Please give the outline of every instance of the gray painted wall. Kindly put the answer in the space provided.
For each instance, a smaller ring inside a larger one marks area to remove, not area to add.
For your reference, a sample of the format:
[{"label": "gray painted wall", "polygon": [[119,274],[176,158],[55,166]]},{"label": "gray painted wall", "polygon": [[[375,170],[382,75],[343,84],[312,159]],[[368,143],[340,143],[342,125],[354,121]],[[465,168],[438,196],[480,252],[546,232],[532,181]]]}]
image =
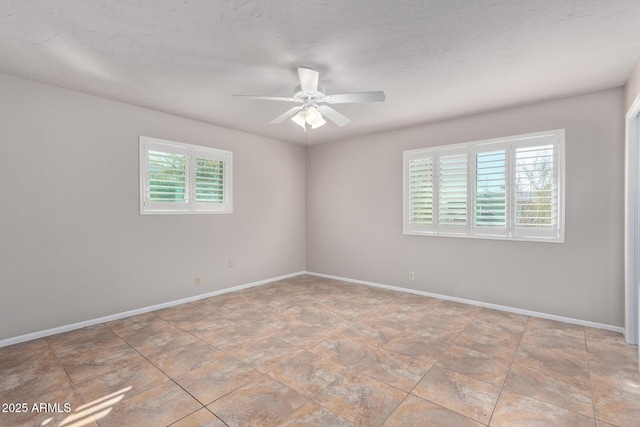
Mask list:
[{"label": "gray painted wall", "polygon": [[[3,201],[0,218],[0,340],[304,270],[392,285],[619,326],[623,324],[623,166],[625,93],[621,88],[311,147],[305,158],[305,148],[158,112],[0,74],[0,116],[0,195]],[[566,128],[567,177],[566,244],[556,244],[409,236],[402,235],[402,150],[476,140],[558,128]],[[234,152],[234,215],[139,216],[138,134],[230,150]],[[194,287],[194,276],[202,276],[202,286]],[[226,267],[227,257],[235,260],[235,268]],[[417,273],[415,282],[406,278],[409,271]]]},{"label": "gray painted wall", "polygon": [[[624,90],[618,88],[604,91],[380,134],[313,146],[307,156],[307,271],[327,274],[474,300],[622,327],[624,312],[623,240],[624,198]],[[566,242],[562,244],[437,237],[407,236],[402,234],[402,150],[492,138],[559,128],[566,128]],[[415,271],[415,281],[408,281],[408,271]]]},{"label": "gray painted wall", "polygon": [[[0,197],[2,201],[0,212],[0,340],[25,334],[305,270],[305,151],[303,147],[259,137],[105,99],[0,74]],[[234,213],[230,215],[139,215],[138,135],[144,135],[233,151],[234,160]],[[193,286],[196,274],[202,277],[201,287]],[[233,258],[236,266],[228,268],[226,258]]]},{"label": "gray painted wall", "polygon": [[640,58],[639,58],[631,72],[631,74],[626,84],[625,89],[625,113],[627,112],[638,95],[640,95]]}]

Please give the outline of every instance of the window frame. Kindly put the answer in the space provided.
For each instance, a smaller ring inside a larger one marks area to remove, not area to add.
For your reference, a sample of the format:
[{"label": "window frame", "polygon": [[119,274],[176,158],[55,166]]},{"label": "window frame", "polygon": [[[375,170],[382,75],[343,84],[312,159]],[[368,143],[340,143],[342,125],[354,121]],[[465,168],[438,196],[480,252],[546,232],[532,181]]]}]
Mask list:
[{"label": "window frame", "polygon": [[[233,152],[173,141],[143,136],[139,136],[139,177],[140,199],[140,215],[188,214],[233,214],[233,193],[232,189],[233,171]],[[155,149],[159,151],[186,156],[186,183],[185,190],[188,199],[183,203],[162,202],[149,201],[149,178],[148,161],[149,151]],[[196,191],[196,158],[215,160],[223,162],[223,203],[210,203],[198,202],[195,197]]]},{"label": "window frame", "polygon": [[[403,151],[403,234],[408,235],[454,237],[556,243],[564,243],[565,225],[565,129],[554,130],[483,140]],[[553,152],[553,166],[552,201],[555,205],[555,220],[550,229],[542,231],[532,228],[528,231],[522,227],[515,227],[516,211],[515,202],[516,152],[518,148],[551,145]],[[504,150],[505,178],[505,226],[489,226],[477,224],[477,154]],[[456,153],[467,152],[467,208],[466,212],[467,222],[465,226],[454,226],[440,223],[439,218],[440,181],[439,170],[441,153]],[[411,224],[409,169],[410,161],[431,158],[433,166],[431,181],[432,189],[432,221],[431,225]]]}]

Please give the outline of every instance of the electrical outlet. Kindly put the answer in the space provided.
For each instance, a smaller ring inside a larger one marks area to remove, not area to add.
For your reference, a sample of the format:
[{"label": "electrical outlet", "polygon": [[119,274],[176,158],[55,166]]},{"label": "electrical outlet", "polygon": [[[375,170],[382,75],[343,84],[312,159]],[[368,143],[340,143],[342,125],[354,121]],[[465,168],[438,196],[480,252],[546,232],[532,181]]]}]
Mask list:
[{"label": "electrical outlet", "polygon": [[415,278],[414,272],[409,272],[409,280],[414,280]]},{"label": "electrical outlet", "polygon": [[195,279],[195,286],[200,286],[201,284],[201,280],[200,276],[196,276]]},{"label": "electrical outlet", "polygon": [[230,268],[234,267],[234,263],[233,259],[228,259],[227,262],[228,267]]}]

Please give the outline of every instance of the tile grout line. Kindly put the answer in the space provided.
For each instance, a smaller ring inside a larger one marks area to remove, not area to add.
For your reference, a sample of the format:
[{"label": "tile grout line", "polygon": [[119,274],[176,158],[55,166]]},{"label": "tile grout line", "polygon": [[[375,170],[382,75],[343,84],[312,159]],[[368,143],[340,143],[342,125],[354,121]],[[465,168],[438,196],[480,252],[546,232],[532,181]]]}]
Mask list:
[{"label": "tile grout line", "polygon": [[[296,391],[278,381],[269,375],[268,376],[268,372],[263,372],[256,369],[256,367],[242,360],[237,358],[226,351],[217,347],[213,345],[208,342],[201,339],[189,331],[182,328],[176,325],[172,322],[156,314],[158,318],[169,323],[174,327],[194,337],[199,341],[204,343],[220,351],[235,360],[241,363],[244,363],[251,367],[258,372],[263,376],[267,377],[292,390]],[[182,389],[199,403],[203,406],[203,408],[212,413],[215,417],[219,419],[226,425],[229,425],[218,417],[219,416],[207,408],[208,405],[226,396],[247,385],[248,384],[243,384],[218,397],[208,404],[205,404],[201,402],[194,396],[190,393],[183,387],[175,381],[173,377],[169,375],[140,353],[143,357],[160,370],[170,379],[178,386]],[[303,403],[290,412],[289,416],[292,414],[305,404],[312,401],[313,397],[322,391],[322,390],[307,398],[303,402]],[[309,350],[296,344],[285,341],[283,341],[295,347],[304,351],[309,351]],[[235,323],[240,323],[234,319],[230,319],[222,315],[219,315],[225,319],[231,321]],[[248,327],[256,332],[263,333],[259,329]],[[276,337],[272,334],[269,334],[268,337]],[[286,360],[288,361],[295,357],[295,355],[290,358]],[[336,380],[340,378],[344,374],[339,377]],[[128,345],[132,346],[127,342]],[[121,336],[120,338],[124,340]],[[327,407],[326,409],[330,411]],[[333,411],[330,412],[334,413]]]},{"label": "tile grout line", "polygon": [[[446,410],[466,418],[472,421],[481,424],[484,424],[466,415],[452,409],[447,408],[437,403],[419,396],[413,393],[413,391],[422,380],[432,368],[436,365],[437,361],[427,371],[421,378],[412,388],[403,401],[410,395],[419,399],[426,401]],[[453,370],[449,372],[454,372]],[[394,411],[397,409],[395,407]],[[444,369],[446,368],[441,368]]]},{"label": "tile grout line", "polygon": [[[462,414],[454,410],[445,407],[439,404],[428,399],[423,398],[414,394],[413,395],[413,391],[417,386],[426,376],[433,367],[437,365],[438,361],[437,357],[434,362],[414,385],[408,393],[405,396],[402,400],[389,414],[385,419],[382,424],[387,421],[390,417],[410,395],[429,402],[446,410],[451,411],[457,414],[473,421],[478,422],[478,421],[471,418],[464,414]],[[473,322],[473,320],[467,324],[464,329],[457,334],[456,338],[470,327]],[[455,339],[447,348],[447,349],[442,352],[442,354],[446,353],[455,343]],[[450,372],[457,373],[441,366],[437,366],[440,368]],[[413,333],[413,332],[405,328],[402,332],[408,332]],[[397,353],[393,351],[384,349],[389,352]],[[419,360],[412,358],[414,357],[406,356],[414,360]],[[415,323],[417,321],[417,320],[413,322]],[[463,373],[459,375],[464,375]],[[487,383],[491,385],[493,384]],[[480,381],[482,380],[477,380]]]},{"label": "tile grout line", "polygon": [[[165,319],[160,316],[157,316],[171,324],[178,329],[187,333],[194,337],[198,340],[222,352],[233,359],[241,363],[245,363],[253,369],[260,373],[262,377],[267,377],[276,382],[287,388],[297,392],[297,391],[275,379],[268,374],[268,371],[273,370],[271,369],[267,370],[267,372],[263,372],[259,370],[254,366],[248,363],[241,359],[237,358],[226,351],[219,348],[205,341],[194,335],[190,332],[173,324],[170,320]],[[180,387],[197,401],[202,404],[204,408],[210,412],[217,418],[223,422],[227,426],[229,425],[216,414],[207,408],[208,405],[226,396],[247,385],[248,384],[243,384],[224,394],[213,400],[213,401],[206,405],[201,402],[179,384],[175,383]],[[314,396],[321,392],[322,390],[309,397],[304,396],[305,400],[288,414],[289,416],[295,412],[308,402],[312,402]],[[285,341],[282,341],[298,349],[305,351],[309,351],[309,350],[296,344]],[[241,323],[233,319],[230,319],[221,315],[222,317],[235,323]],[[260,333],[263,332],[255,328],[248,327],[248,328]],[[268,337],[273,337],[277,339],[274,334],[269,334]],[[297,356],[293,355],[291,358],[287,359],[287,362]],[[172,377],[168,377],[172,380],[175,381]],[[330,411],[327,407],[326,409]],[[263,339],[263,337],[259,339]],[[325,406],[319,405],[323,407]],[[330,412],[334,413],[333,411]]]},{"label": "tile grout line", "polygon": [[[85,406],[89,404],[82,395],[76,388],[76,384],[72,381],[67,371],[62,364],[57,354],[50,345],[49,340],[45,336],[45,341],[49,350],[53,354],[55,358],[57,363],[63,371],[68,380],[68,381],[71,386],[73,390],[84,403]],[[96,420],[93,413],[91,410],[87,410],[88,413],[93,421],[99,426],[100,424],[97,419]]]},{"label": "tile grout line", "polygon": [[585,352],[589,377],[589,383],[591,395],[593,411],[594,415],[594,419],[596,427],[600,424],[597,416],[597,410],[595,402],[595,398],[592,377],[592,373],[590,364],[589,349],[587,338],[586,330],[584,330],[584,334]]},{"label": "tile grout line", "polygon": [[[197,412],[203,409],[209,412],[222,422],[227,426],[229,425],[218,417],[217,414],[213,413],[206,405],[201,402],[187,390],[179,384],[173,378],[169,377],[172,382],[184,391],[202,406],[202,407],[191,413],[186,415],[183,417],[175,421],[171,425],[172,425],[187,417],[192,415]],[[221,395],[218,399],[223,397]],[[225,396],[230,393],[226,393]]]},{"label": "tile grout line", "polygon": [[[173,381],[173,379],[170,375],[155,364],[131,344],[123,337],[113,330],[110,326],[105,323],[104,325],[115,335],[125,343],[133,350],[138,354],[150,364],[160,371],[164,375],[168,378],[168,380],[156,385],[140,391],[128,397],[126,400],[137,395],[152,389],[170,380]],[[160,316],[154,315],[158,318]],[[155,336],[154,334],[150,336]]]},{"label": "tile grout line", "polygon": [[[490,425],[496,410],[498,402],[499,402],[505,389],[505,385],[507,381],[508,376],[511,371],[513,364],[520,348],[521,343],[531,318],[532,317],[528,316],[521,335],[517,346],[506,374],[503,382],[500,388],[500,392],[497,399],[487,425]],[[512,390],[506,389],[510,391]]]},{"label": "tile grout line", "polygon": [[[281,382],[267,374],[268,373],[263,373],[263,375],[276,382],[284,387],[297,393],[304,397],[306,399],[298,406],[297,406],[290,412],[287,415],[284,419],[289,418],[287,417],[294,413],[307,403],[312,401],[312,397],[308,397],[306,396],[294,389]],[[278,422],[279,425],[282,422]]]},{"label": "tile grout line", "polygon": [[[131,348],[153,366],[165,375],[169,380],[148,388],[132,395],[127,398],[126,400],[159,386],[169,381],[173,382],[178,387],[194,399],[202,407],[171,423],[173,424],[189,416],[202,409],[204,409],[212,413],[215,417],[219,419],[219,417],[208,409],[205,404],[201,402],[194,396],[177,382],[174,377],[170,375],[150,360],[132,345],[123,337],[117,334],[112,328],[105,324],[104,324],[109,330],[117,336]],[[174,325],[170,322],[159,316],[153,312],[150,312],[159,319],[168,323],[171,323],[172,326],[193,336],[197,339],[199,339],[187,331]],[[220,420],[227,426],[229,425]],[[211,347],[217,349],[217,348],[211,345]],[[208,345],[211,344],[204,342]]]},{"label": "tile grout line", "polygon": [[[526,398],[534,400],[544,405],[549,405],[568,412],[579,415],[589,418],[589,417],[585,415],[566,408],[553,403],[548,402],[535,397],[524,394],[521,392],[516,391],[506,388],[509,392],[517,394]],[[501,395],[505,388],[506,381],[505,379],[500,395]],[[527,321],[527,325],[532,318],[531,315]],[[520,341],[521,342],[524,335],[524,331]],[[597,420],[594,416],[594,420],[597,424]],[[513,360],[515,360],[515,356],[517,355],[517,350],[516,353]],[[520,345],[519,343],[518,348],[519,350]],[[561,350],[562,353],[566,353],[565,352]],[[512,370],[510,366],[509,371]],[[494,410],[495,413],[495,407]]]},{"label": "tile grout line", "polygon": [[[438,359],[436,358],[433,363],[422,376],[419,381],[415,383],[407,395],[408,396],[410,395],[415,396],[420,399],[427,400],[425,401],[430,402],[440,407],[448,410],[450,411],[452,410],[448,408],[444,408],[444,406],[438,404],[427,399],[423,399],[423,398],[415,394],[413,394],[413,390],[415,390],[418,385],[424,379],[434,366],[438,363]],[[468,322],[470,323],[465,327],[461,333],[463,333],[468,329],[472,322]],[[457,411],[452,411],[457,414],[461,415],[464,417],[471,419],[465,415],[461,414]],[[453,344],[453,342],[447,349],[445,352],[449,350]],[[457,340],[457,335],[456,338]]]},{"label": "tile grout line", "polygon": [[[134,394],[123,400],[127,400],[133,397],[150,390],[163,384],[169,381],[173,382],[177,386],[191,396],[195,401],[199,403],[202,407],[193,412],[188,414],[181,418],[172,422],[170,425],[174,424],[182,419],[187,417],[202,409],[207,407],[199,401],[186,390],[175,381],[175,379],[150,360],[123,337],[119,335],[110,327],[105,323],[104,325],[115,335],[117,336],[131,348],[149,363],[165,375],[169,380],[156,385],[140,391]],[[151,313],[158,318],[164,321],[161,317],[154,313],[150,312]]]},{"label": "tile grout line", "polygon": [[[409,396],[415,396],[411,393],[424,378],[431,369],[438,362],[434,362],[421,377],[413,386],[401,401],[396,406],[389,414],[381,424],[382,425],[385,423]],[[417,397],[419,398],[421,397],[416,396]]]},{"label": "tile grout line", "polygon": [[380,424],[380,426],[384,425],[384,424],[397,410],[402,404],[411,394],[409,391],[400,401],[389,413],[385,418]]}]

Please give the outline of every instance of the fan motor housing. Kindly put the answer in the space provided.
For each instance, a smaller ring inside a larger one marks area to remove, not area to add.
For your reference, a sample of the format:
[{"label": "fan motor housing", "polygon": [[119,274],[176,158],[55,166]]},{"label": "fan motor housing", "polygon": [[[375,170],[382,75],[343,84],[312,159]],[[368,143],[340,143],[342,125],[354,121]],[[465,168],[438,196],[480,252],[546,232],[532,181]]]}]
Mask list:
[{"label": "fan motor housing", "polygon": [[312,105],[318,102],[323,102],[326,95],[325,88],[320,85],[315,93],[308,93],[303,91],[299,84],[294,90],[293,98],[297,101],[302,103],[306,105]]}]

